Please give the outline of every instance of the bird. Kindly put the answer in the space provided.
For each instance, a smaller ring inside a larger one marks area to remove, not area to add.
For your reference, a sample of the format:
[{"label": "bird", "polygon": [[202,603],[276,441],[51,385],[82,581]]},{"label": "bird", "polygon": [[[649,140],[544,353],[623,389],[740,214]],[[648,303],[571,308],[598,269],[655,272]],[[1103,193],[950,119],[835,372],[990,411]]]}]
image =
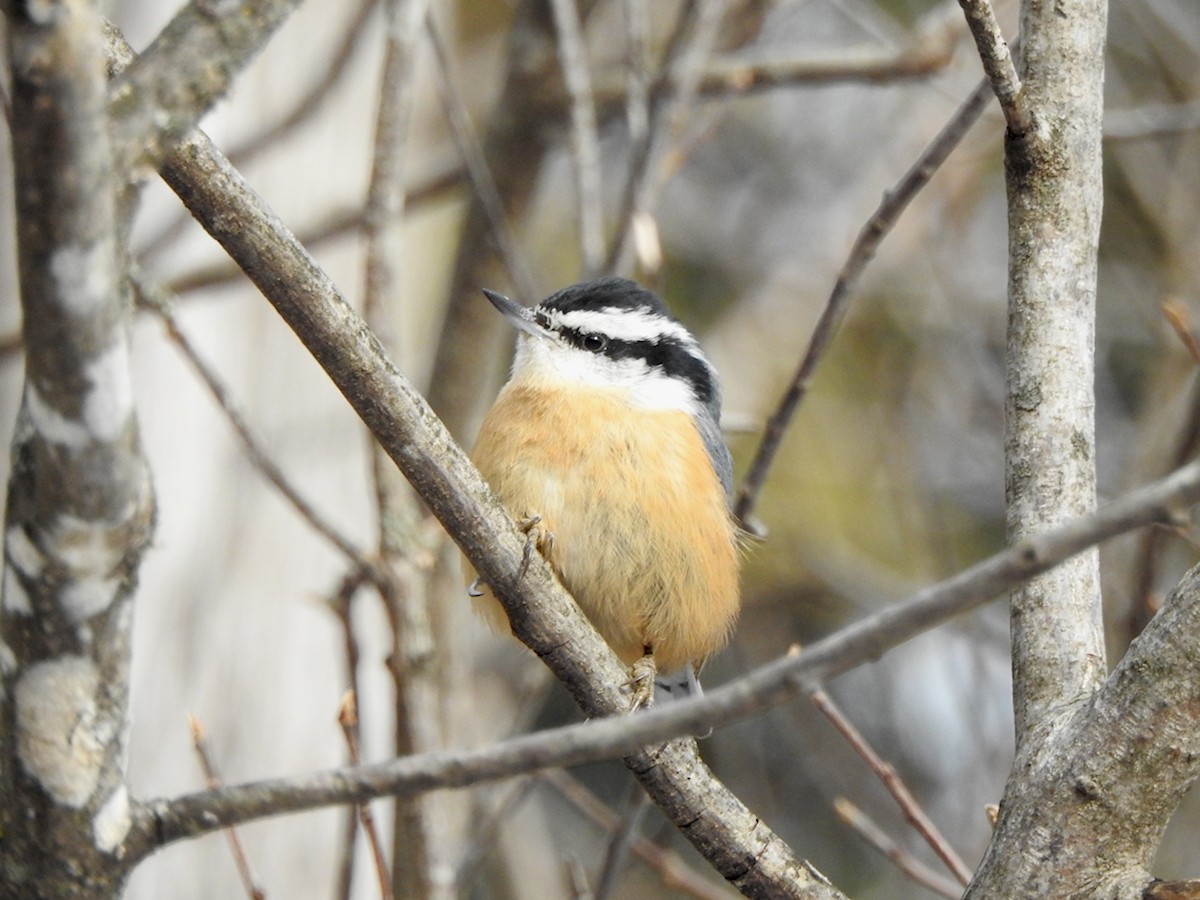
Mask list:
[{"label": "bird", "polygon": [[[730,512],[732,461],[720,427],[721,396],[717,373],[695,339],[655,294],[628,278],[606,277],[568,286],[529,308],[486,288],[485,297],[518,332],[511,374],[482,423],[470,457],[479,471],[622,662],[631,667],[632,707],[700,692],[696,671],[729,640],[740,607],[740,532]],[[476,577],[471,592],[492,624],[505,628],[508,619],[490,591]]]}]

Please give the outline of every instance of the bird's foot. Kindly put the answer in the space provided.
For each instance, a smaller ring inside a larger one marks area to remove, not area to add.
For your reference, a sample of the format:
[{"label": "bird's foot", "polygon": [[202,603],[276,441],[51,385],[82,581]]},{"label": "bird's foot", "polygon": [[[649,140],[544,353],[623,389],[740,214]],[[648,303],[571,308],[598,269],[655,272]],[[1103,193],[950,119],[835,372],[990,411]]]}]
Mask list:
[{"label": "bird's foot", "polygon": [[546,560],[550,561],[554,543],[554,534],[544,527],[541,514],[531,514],[524,517],[517,522],[518,528],[526,535],[526,539],[519,576],[523,577],[527,572],[535,551],[540,552]]},{"label": "bird's foot", "polygon": [[628,685],[631,693],[629,711],[634,712],[640,709],[648,708],[653,704],[655,680],[657,675],[657,666],[653,655],[647,647],[647,652],[630,667],[630,678]]}]

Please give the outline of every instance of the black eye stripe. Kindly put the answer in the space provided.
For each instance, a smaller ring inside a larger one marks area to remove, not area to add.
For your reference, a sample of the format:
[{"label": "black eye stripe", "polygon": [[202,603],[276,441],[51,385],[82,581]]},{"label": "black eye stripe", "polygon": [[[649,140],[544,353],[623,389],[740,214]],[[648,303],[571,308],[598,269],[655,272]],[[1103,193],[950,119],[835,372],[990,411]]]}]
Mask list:
[{"label": "black eye stripe", "polygon": [[713,372],[708,365],[677,338],[664,336],[656,340],[633,341],[617,339],[591,332],[584,332],[576,329],[564,328],[558,332],[564,340],[573,346],[614,360],[637,359],[671,377],[683,379],[689,384],[697,400],[706,405],[712,402],[716,391]]}]

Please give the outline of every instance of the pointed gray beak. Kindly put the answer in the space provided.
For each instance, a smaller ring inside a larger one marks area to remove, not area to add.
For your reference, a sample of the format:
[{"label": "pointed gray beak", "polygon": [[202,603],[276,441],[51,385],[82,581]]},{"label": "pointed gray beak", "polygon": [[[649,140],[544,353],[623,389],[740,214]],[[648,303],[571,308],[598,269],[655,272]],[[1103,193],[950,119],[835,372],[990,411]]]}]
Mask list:
[{"label": "pointed gray beak", "polygon": [[555,338],[554,333],[535,322],[533,310],[519,304],[502,294],[483,288],[482,292],[492,304],[508,322],[520,331],[534,336],[546,338]]}]

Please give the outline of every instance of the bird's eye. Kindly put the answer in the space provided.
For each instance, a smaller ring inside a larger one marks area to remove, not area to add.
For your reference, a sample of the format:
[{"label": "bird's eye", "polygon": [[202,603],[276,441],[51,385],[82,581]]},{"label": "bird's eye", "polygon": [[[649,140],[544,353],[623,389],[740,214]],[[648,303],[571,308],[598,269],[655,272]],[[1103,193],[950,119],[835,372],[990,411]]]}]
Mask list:
[{"label": "bird's eye", "polygon": [[586,334],[582,340],[582,345],[585,350],[592,352],[599,352],[604,350],[608,344],[608,340],[605,336],[597,334]]}]

